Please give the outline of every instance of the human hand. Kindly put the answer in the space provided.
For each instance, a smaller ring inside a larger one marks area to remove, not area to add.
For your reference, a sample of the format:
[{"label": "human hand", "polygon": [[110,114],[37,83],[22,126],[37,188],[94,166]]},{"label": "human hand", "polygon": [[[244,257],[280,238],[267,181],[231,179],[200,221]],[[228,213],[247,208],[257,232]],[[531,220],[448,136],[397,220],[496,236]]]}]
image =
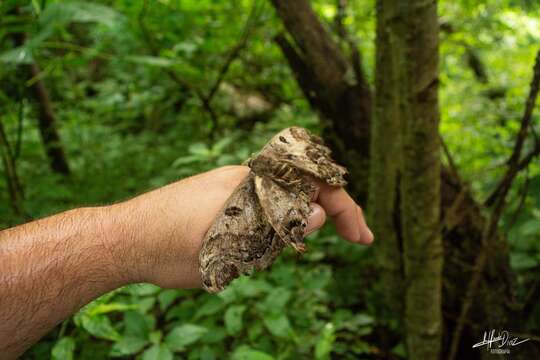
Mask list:
[{"label": "human hand", "polygon": [[[114,211],[120,220],[122,231],[122,259],[124,271],[130,282],[150,282],[163,287],[187,288],[201,286],[201,281],[198,266],[198,255],[204,236],[226,201],[236,187],[248,174],[250,168],[243,166],[226,166],[185,179],[139,196],[129,201],[111,206],[110,211]],[[313,210],[308,220],[307,235],[324,225],[327,215],[333,218],[338,232],[345,239],[355,243],[370,244],[373,240],[373,236],[366,224],[361,209],[343,189],[321,184],[311,204]]]}]

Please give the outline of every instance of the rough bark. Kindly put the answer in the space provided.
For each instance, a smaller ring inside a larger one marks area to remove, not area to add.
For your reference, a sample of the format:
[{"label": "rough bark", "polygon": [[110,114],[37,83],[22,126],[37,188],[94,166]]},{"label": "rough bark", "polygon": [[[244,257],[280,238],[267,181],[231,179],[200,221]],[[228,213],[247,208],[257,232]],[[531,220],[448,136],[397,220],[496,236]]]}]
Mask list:
[{"label": "rough bark", "polygon": [[318,19],[308,1],[271,0],[293,40],[294,45],[283,35],[277,37],[276,42],[281,48],[309,103],[322,114],[323,119],[324,135],[330,146],[336,149],[336,160],[350,168],[351,176],[355,180],[350,189],[352,193],[363,205],[366,201],[368,184],[367,177],[369,166],[369,142],[371,107],[371,91],[367,81],[360,72],[342,52]]},{"label": "rough bark", "polygon": [[[465,279],[469,276],[478,253],[479,243],[486,219],[481,206],[472,196],[463,181],[447,168],[442,168],[440,174],[442,191],[441,205],[442,221],[439,225],[444,237],[444,272],[443,307],[445,331],[444,335],[443,352],[448,351],[449,341],[466,289]],[[369,87],[364,88],[365,97],[361,100],[362,106],[354,102],[360,94],[346,95],[351,101],[341,105],[340,112],[327,111],[328,103],[333,101],[334,97],[324,98],[328,85],[320,81],[318,70],[306,59],[306,51],[301,52],[287,40],[286,35],[279,35],[277,41],[295,76],[299,85],[312,107],[323,115],[324,121],[339,124],[348,122],[349,131],[345,134],[343,143],[339,146],[329,141],[337,157],[352,170],[357,159],[363,159],[369,156],[367,152],[358,157],[348,157],[348,150],[344,150],[345,144],[351,144],[357,153],[367,150],[357,145],[369,143],[370,135],[365,130],[371,122],[371,113],[364,110],[371,108],[371,98]],[[478,294],[469,313],[463,335],[464,339],[458,354],[458,358],[479,359],[483,357],[482,353],[471,348],[473,342],[480,341],[486,328],[501,328],[518,329],[513,325],[519,322],[519,318],[511,319],[510,307],[513,301],[512,292],[512,274],[509,266],[508,249],[502,240],[490,257],[483,273]],[[283,19],[287,29],[295,39],[301,38],[308,42],[306,34],[292,34],[298,32],[309,32],[313,25],[287,24],[285,18],[289,21],[320,21],[314,16],[298,15],[291,12],[309,8],[309,3],[305,0],[296,0],[291,5],[286,1],[272,0],[279,16]],[[351,179],[365,187],[363,181],[368,173],[365,168],[359,173],[353,171]],[[382,79],[389,74],[385,67],[378,66],[376,76],[381,82],[378,86],[382,85]],[[324,55],[321,60],[331,67],[331,60],[337,57]],[[322,41],[320,36],[311,36],[309,41]],[[361,115],[361,119],[351,122],[349,117]],[[355,131],[356,123],[364,121],[359,131]],[[386,238],[377,237],[376,242],[385,242]],[[383,95],[386,90],[378,88],[377,92]],[[398,32],[399,39],[404,40],[402,32]],[[390,286],[386,287],[386,291],[395,291]],[[363,108],[362,114],[353,114]],[[399,232],[399,226],[395,225],[393,229]],[[408,6],[405,2],[400,2],[400,6]],[[396,224],[401,222],[398,213]],[[416,82],[424,77],[413,78]],[[391,257],[387,262],[397,260]],[[355,91],[349,87],[348,93]],[[375,116],[380,116],[375,108]],[[328,35],[324,41],[331,40]],[[325,48],[337,49],[337,46]],[[424,11],[422,5],[418,9]],[[378,36],[377,41],[383,38]]]},{"label": "rough bark", "polygon": [[374,119],[371,130],[371,164],[369,176],[370,183],[368,197],[369,223],[378,241],[373,245],[379,271],[377,292],[381,300],[381,319],[389,318],[384,313],[402,314],[403,276],[403,266],[401,258],[402,241],[399,220],[399,183],[401,163],[398,155],[401,150],[401,109],[403,100],[401,96],[403,92],[401,88],[403,73],[402,41],[400,35],[403,30],[403,17],[394,0],[378,0],[376,4],[377,15],[376,38],[376,58]]},{"label": "rough bark", "polygon": [[[449,355],[451,342],[465,297],[468,281],[474,273],[474,265],[482,246],[482,237],[487,221],[482,208],[474,199],[471,193],[459,178],[447,169],[443,169],[441,186],[443,210],[443,228],[445,262],[444,266],[443,311],[445,319],[444,352]],[[505,241],[497,235],[497,239],[494,244],[478,285],[475,297],[465,322],[462,334],[462,341],[456,355],[456,359],[474,359],[489,358],[489,353],[472,348],[472,345],[482,340],[484,331],[491,329],[510,329],[514,331],[523,330],[519,314],[514,313],[513,275],[509,266],[509,250]],[[493,355],[492,358],[500,358],[500,355]]]},{"label": "rough bark", "polygon": [[438,359],[441,352],[442,328],[442,289],[443,252],[442,241],[439,228],[440,216],[440,148],[438,128],[439,122],[438,95],[438,22],[436,1],[412,0],[404,6],[405,28],[404,60],[406,75],[403,80],[405,85],[403,117],[402,125],[403,137],[401,192],[401,218],[403,237],[403,256],[406,283],[405,306],[405,316],[407,347],[409,356],[413,359]]}]

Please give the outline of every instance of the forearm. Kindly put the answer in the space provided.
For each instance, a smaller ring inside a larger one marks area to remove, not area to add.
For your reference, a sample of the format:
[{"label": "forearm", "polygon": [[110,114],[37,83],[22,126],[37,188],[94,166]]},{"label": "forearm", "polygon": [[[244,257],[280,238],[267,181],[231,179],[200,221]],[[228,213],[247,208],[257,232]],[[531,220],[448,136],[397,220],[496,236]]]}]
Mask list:
[{"label": "forearm", "polygon": [[[2,359],[15,357],[45,334],[57,324],[100,295],[126,284],[138,282],[151,282],[164,287],[186,288],[200,286],[197,255],[203,235],[215,215],[236,183],[229,184],[224,190],[219,186],[209,186],[204,195],[194,199],[193,194],[197,187],[209,185],[202,179],[194,177],[155,190],[118,204],[102,207],[76,209],[0,232],[0,352]],[[204,210],[196,211],[198,205]]]},{"label": "forearm", "polygon": [[124,231],[121,225],[106,214],[110,207],[77,209],[0,232],[0,353],[4,357],[13,359],[57,324],[84,305],[104,293],[129,282],[129,274],[120,266],[123,262],[119,244],[122,236],[117,235]]},{"label": "forearm", "polygon": [[[239,183],[247,176],[249,169],[241,165],[216,169],[160,188],[125,202],[105,207],[77,209],[0,232],[0,352],[2,359],[16,357],[57,324],[98,296],[123,285],[136,282],[149,282],[164,287],[186,288],[200,286],[200,276],[198,268],[198,254],[205,234],[227,199]],[[368,243],[373,239],[356,204],[342,189],[322,187],[318,200],[322,206],[317,205],[311,215],[307,230],[321,227],[325,218],[323,207],[334,218],[338,232],[350,241]]]}]

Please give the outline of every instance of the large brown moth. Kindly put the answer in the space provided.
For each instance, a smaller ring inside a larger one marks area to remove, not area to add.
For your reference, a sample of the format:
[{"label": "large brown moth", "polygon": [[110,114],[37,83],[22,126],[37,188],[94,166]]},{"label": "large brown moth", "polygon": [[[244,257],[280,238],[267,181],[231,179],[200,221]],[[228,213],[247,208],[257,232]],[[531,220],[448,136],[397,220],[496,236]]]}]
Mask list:
[{"label": "large brown moth", "polygon": [[273,137],[260,152],[251,157],[246,163],[251,169],[250,173],[231,195],[207,232],[199,256],[199,265],[204,289],[212,293],[221,291],[233,280],[242,274],[269,267],[285,246],[290,245],[301,253],[305,248],[303,241],[308,216],[310,212],[310,200],[317,188],[317,183],[322,181],[332,186],[342,186],[346,184],[344,176],[347,172],[345,168],[336,164],[330,157],[330,149],[325,146],[320,138],[299,127],[291,127],[283,130]]}]

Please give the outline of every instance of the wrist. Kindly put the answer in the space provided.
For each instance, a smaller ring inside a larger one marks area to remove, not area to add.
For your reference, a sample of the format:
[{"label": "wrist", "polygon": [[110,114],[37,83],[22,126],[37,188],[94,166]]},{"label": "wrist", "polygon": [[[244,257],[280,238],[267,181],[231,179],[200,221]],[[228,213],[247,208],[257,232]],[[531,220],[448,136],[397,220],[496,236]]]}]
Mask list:
[{"label": "wrist", "polygon": [[139,281],[136,271],[133,271],[132,262],[133,264],[131,245],[134,237],[129,234],[130,229],[125,220],[126,216],[121,208],[116,205],[107,206],[83,208],[75,210],[83,212],[84,216],[90,220],[88,235],[91,242],[97,250],[94,256],[96,265],[107,272],[109,281],[108,287],[112,289],[125,285]]},{"label": "wrist", "polygon": [[188,195],[187,191],[180,181],[141,195],[128,201],[110,206],[107,210],[112,213],[110,217],[117,220],[115,225],[119,253],[116,257],[128,283],[141,282],[151,283],[164,287],[186,288],[200,286],[198,267],[198,260],[199,244],[188,236],[190,232],[190,215],[185,212],[183,201]]}]

